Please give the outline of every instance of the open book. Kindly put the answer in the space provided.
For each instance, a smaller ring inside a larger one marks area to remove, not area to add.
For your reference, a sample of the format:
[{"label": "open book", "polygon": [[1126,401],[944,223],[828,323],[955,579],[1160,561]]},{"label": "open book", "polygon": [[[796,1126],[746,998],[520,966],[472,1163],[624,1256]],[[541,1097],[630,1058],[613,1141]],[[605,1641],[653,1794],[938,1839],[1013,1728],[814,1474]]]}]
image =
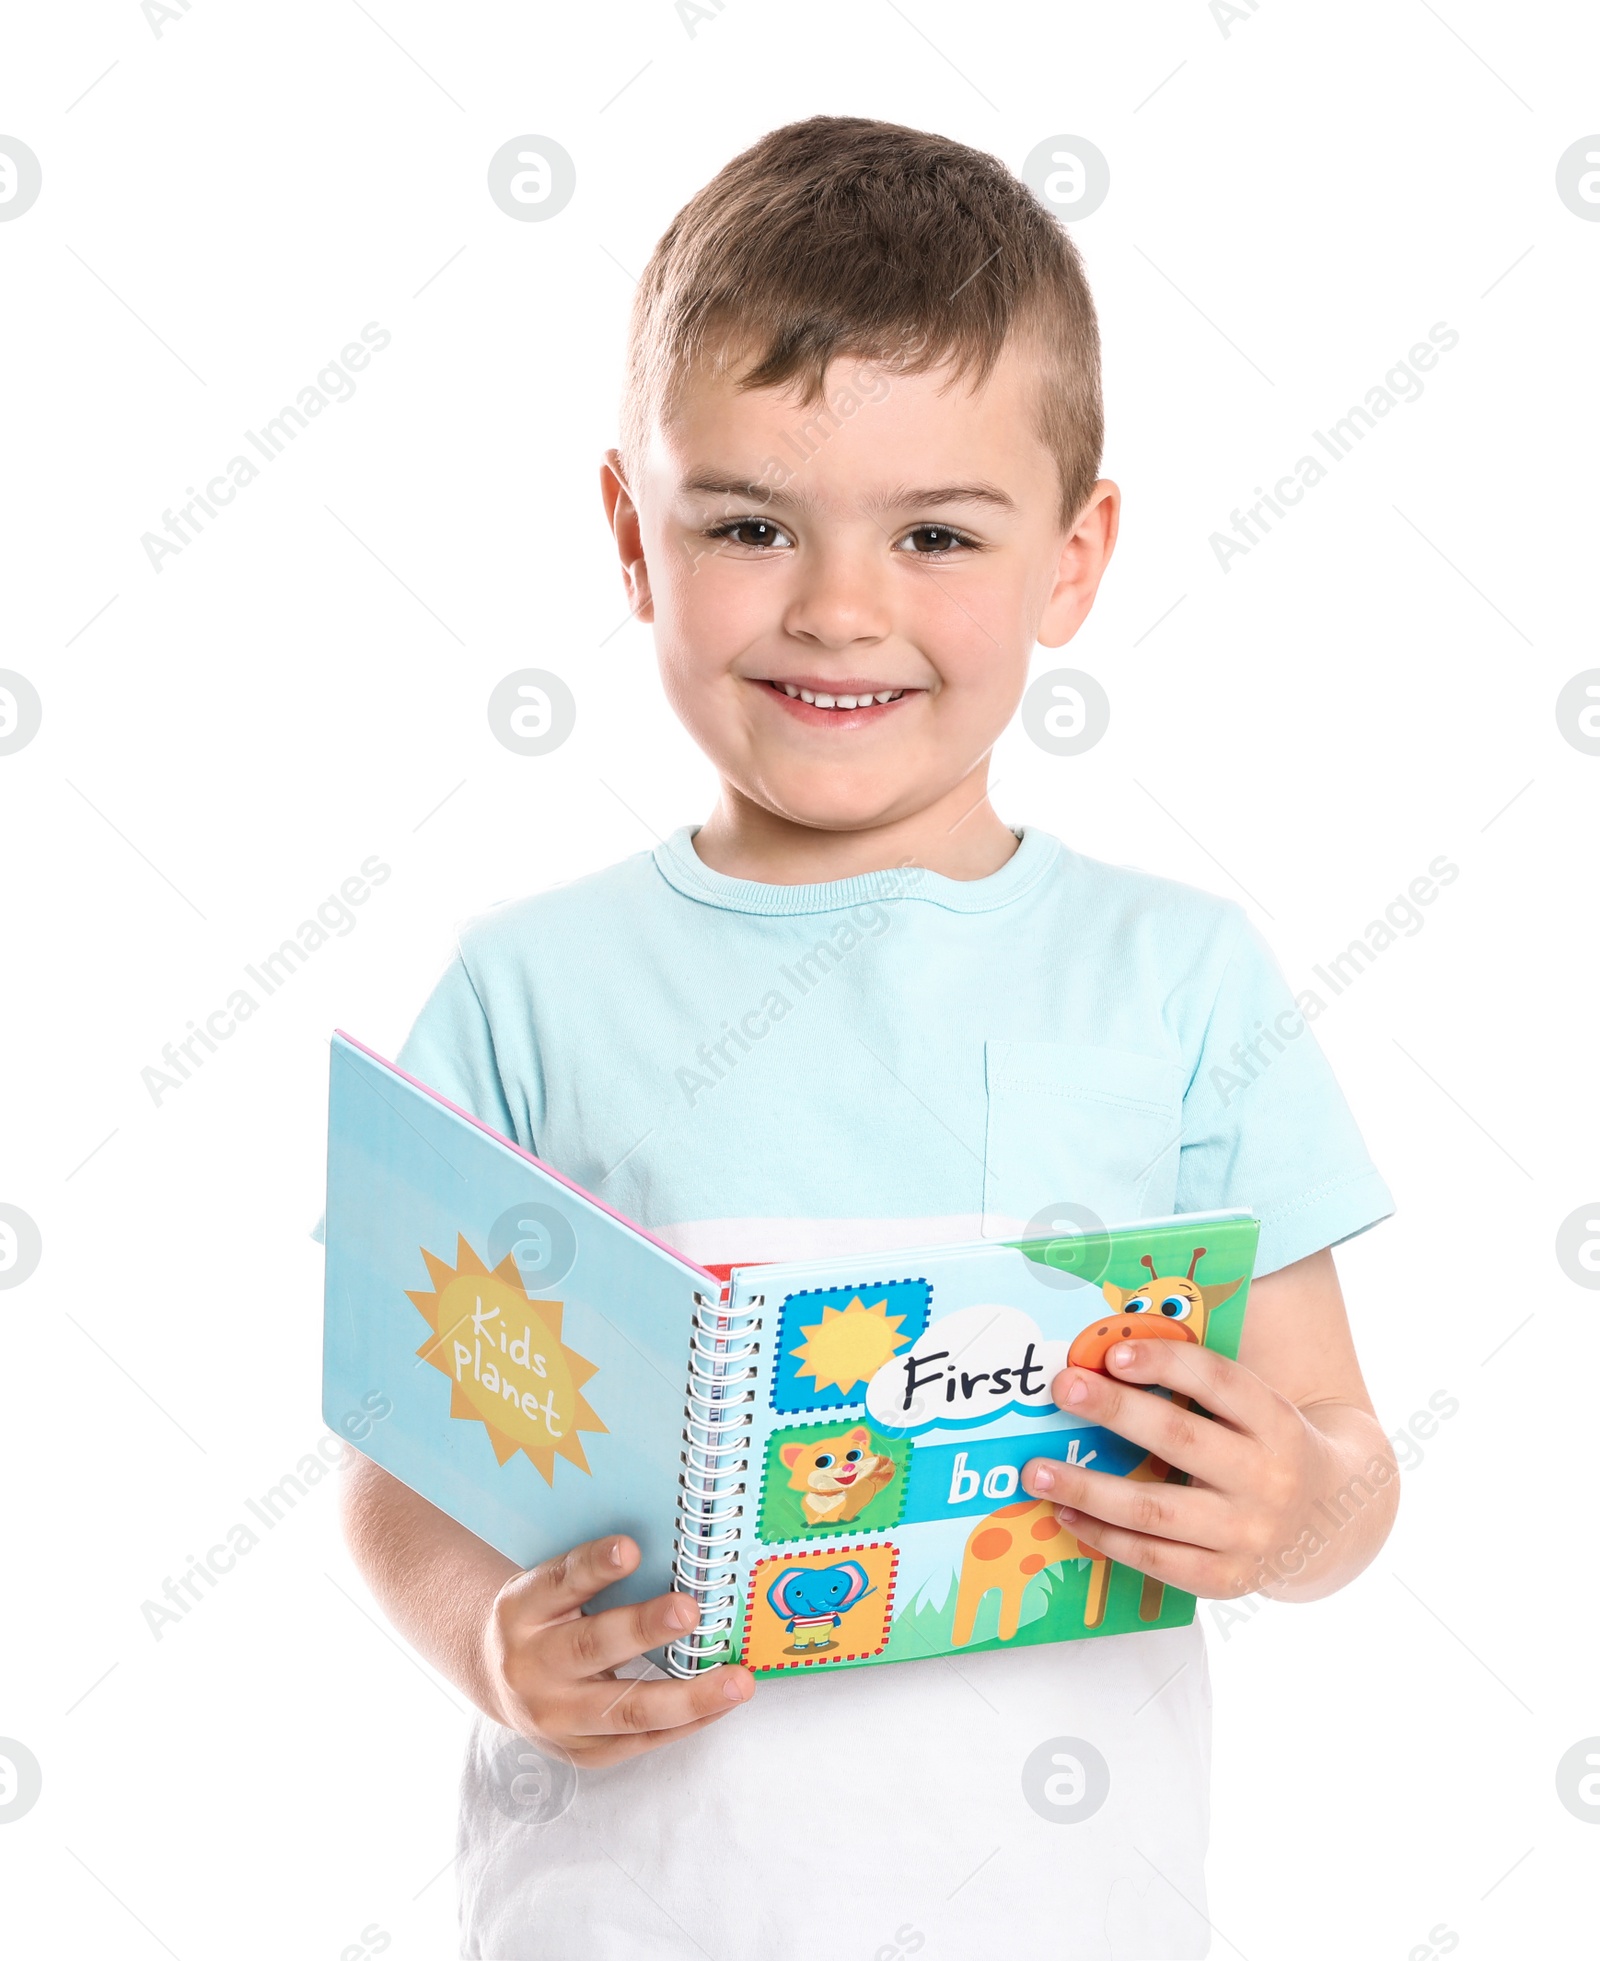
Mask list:
[{"label": "open book", "polygon": [[1019,1484],[1022,1466],[1044,1455],[1146,1480],[1180,1475],[1115,1434],[1074,1421],[1051,1401],[1050,1381],[1067,1363],[1095,1368],[1120,1338],[1164,1339],[1237,1354],[1258,1230],[1248,1214],[1183,1215],[1014,1243],[997,1240],[710,1271],[700,1267],[348,1037],[332,1040],[326,1245],[324,1415],[336,1433],[523,1567],[590,1538],[622,1530],[641,1546],[639,1569],[600,1598],[603,1606],[681,1589],[701,1603],[700,1627],[656,1657],[680,1676],[731,1659],[762,1673],[828,1669],[1179,1625],[1193,1619],[1194,1598],[1092,1554]]}]

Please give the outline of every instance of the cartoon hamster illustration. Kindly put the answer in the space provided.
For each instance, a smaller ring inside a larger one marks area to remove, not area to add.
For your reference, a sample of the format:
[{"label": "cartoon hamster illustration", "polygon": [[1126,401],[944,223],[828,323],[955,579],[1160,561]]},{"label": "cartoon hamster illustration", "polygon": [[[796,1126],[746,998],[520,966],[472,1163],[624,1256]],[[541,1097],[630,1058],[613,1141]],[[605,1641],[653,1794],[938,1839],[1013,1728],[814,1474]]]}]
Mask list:
[{"label": "cartoon hamster illustration", "polygon": [[828,1631],[841,1625],[843,1613],[875,1591],[861,1562],[849,1560],[825,1567],[787,1566],[767,1588],[767,1601],[794,1639],[786,1654],[823,1653],[837,1646]]},{"label": "cartoon hamster illustration", "polygon": [[893,1458],[871,1451],[871,1432],[860,1424],[846,1431],[782,1445],[777,1455],[790,1472],[789,1487],[804,1494],[800,1507],[810,1525],[837,1524],[855,1519],[875,1497],[891,1484],[897,1472]]}]

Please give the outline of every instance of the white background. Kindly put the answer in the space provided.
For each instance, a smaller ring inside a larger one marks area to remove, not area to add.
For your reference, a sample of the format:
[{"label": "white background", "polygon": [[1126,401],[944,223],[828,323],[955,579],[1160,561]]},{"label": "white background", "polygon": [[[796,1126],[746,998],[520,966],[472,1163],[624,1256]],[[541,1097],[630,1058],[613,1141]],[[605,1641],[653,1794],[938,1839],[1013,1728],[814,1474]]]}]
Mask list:
[{"label": "white background", "polygon": [[[317,1444],[325,1039],[336,1022],[392,1053],[469,912],[610,862],[708,810],[712,777],[660,701],[646,629],[627,623],[596,499],[596,459],[611,438],[630,281],[680,202],[761,131],[814,111],[864,113],[935,128],[1020,163],[1043,137],[1082,134],[1111,160],[1110,197],[1078,226],[1107,342],[1108,471],[1126,487],[1125,533],[1093,618],[1066,654],[1110,694],[1110,734],[1082,759],[1052,759],[1014,730],[996,755],[997,807],[1087,850],[1242,898],[1298,986],[1443,852],[1461,875],[1317,1024],[1400,1212],[1340,1257],[1361,1353],[1388,1428],[1443,1392],[1460,1403],[1407,1480],[1398,1528],[1374,1568],[1334,1600],[1209,1627],[1218,1713],[1211,1907],[1218,1955],[1362,1958],[1588,1952],[1598,1831],[1557,1801],[1557,1759],[1600,1727],[1592,1451],[1599,1301],[1556,1262],[1558,1226],[1595,1197],[1594,821],[1600,761],[1562,738],[1556,694],[1599,659],[1592,616],[1599,231],[1556,197],[1557,157],[1600,126],[1600,24],[1590,9],[1456,0],[1267,1],[1225,33],[1204,0],[972,8],[947,0],[778,8],[736,0],[692,34],[668,0],[578,6],[197,0],[157,35],[134,0],[13,9],[0,33],[0,125],[42,159],[41,199],[0,233],[5,382],[5,665],[40,690],[43,730],[0,764],[6,935],[1,1197],[39,1222],[43,1262],[0,1302],[4,1355],[0,1726],[43,1765],[39,1804],[0,1830],[8,1955],[335,1958],[386,1935],[401,1961],[453,1952],[450,1862],[463,1703],[389,1636],[344,1555],[326,1482],[158,1642],[141,1607]],[[139,541],[372,320],[393,344],[197,541],[153,570]],[[1272,535],[1222,572],[1207,541],[1440,320],[1460,343]],[[191,1081],[154,1103],[140,1075],[374,852],[393,876]],[[578,698],[577,733],[549,758],[519,759],[492,739],[484,706],[495,681],[530,664],[561,673]],[[513,223],[485,193],[489,155],[521,133],[553,136],[577,161],[576,197],[548,223]],[[907,1903],[938,1956],[937,1912]]]}]

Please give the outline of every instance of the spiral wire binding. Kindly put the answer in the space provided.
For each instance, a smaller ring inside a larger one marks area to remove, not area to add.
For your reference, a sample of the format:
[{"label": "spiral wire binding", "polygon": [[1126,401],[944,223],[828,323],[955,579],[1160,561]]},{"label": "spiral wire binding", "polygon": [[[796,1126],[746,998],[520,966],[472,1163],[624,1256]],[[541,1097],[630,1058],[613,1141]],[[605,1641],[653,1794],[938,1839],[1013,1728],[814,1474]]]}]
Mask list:
[{"label": "spiral wire binding", "polygon": [[754,1391],[764,1295],[755,1295],[736,1313],[731,1301],[695,1292],[692,1330],[673,1568],[674,1587],[696,1599],[702,1614],[696,1629],[667,1646],[665,1657],[669,1672],[685,1678],[726,1657],[739,1599],[735,1579],[749,1466],[748,1446],[754,1418]]}]

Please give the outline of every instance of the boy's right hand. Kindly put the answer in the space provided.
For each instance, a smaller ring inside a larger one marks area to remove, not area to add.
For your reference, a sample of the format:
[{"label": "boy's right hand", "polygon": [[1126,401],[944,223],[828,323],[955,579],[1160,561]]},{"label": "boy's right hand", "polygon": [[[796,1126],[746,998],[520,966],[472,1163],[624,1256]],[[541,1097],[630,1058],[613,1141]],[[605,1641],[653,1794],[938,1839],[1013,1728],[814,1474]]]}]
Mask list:
[{"label": "boy's right hand", "polygon": [[635,1569],[640,1551],[629,1537],[593,1540],[508,1580],[495,1598],[484,1636],[484,1660],[503,1723],[524,1735],[555,1744],[581,1767],[602,1767],[681,1738],[717,1720],[754,1695],[755,1677],[740,1665],[719,1666],[689,1680],[618,1679],[616,1667],[680,1637],[698,1625],[699,1606],[684,1594],[666,1594],[642,1603],[584,1614],[585,1602]]}]

